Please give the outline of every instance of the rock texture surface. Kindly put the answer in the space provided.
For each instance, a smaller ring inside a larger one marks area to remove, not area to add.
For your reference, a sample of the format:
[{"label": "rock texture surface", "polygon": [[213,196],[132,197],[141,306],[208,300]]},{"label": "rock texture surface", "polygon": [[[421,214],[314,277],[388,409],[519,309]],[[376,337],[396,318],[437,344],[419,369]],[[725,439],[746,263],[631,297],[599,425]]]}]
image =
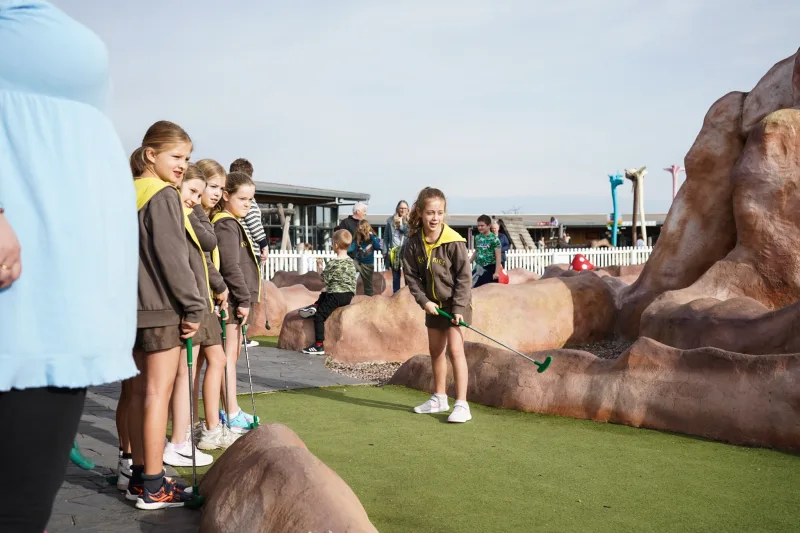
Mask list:
[{"label": "rock texture surface", "polygon": [[355,494],[339,476],[311,453],[302,441],[292,430],[280,424],[267,424],[253,430],[233,444],[217,461],[203,478],[199,491],[205,496],[205,504],[202,509],[201,529],[202,533],[238,533],[327,532],[370,533],[377,532]]},{"label": "rock texture surface", "polygon": [[[491,406],[678,432],[739,444],[773,447],[798,451],[800,445],[800,354],[776,356],[749,356],[708,348],[685,351],[669,347],[647,338],[641,338],[617,359],[600,359],[587,352],[568,350],[552,350],[536,353],[535,358],[541,360],[549,354],[554,360],[546,372],[539,374],[533,364],[509,351],[484,345],[468,343],[466,349],[469,372],[468,400]],[[433,383],[429,356],[417,356],[405,362],[389,382],[431,392]],[[455,394],[451,370],[448,366],[448,393]]]}]

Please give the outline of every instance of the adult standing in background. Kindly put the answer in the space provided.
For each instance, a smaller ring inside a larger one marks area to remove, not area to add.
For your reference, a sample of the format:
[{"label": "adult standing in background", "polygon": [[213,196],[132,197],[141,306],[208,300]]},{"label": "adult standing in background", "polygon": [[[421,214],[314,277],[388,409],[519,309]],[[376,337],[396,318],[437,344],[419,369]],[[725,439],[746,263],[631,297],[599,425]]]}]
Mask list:
[{"label": "adult standing in background", "polygon": [[107,51],[95,34],[47,2],[39,0],[0,0],[0,51],[0,101],[0,315],[0,420],[30,422],[7,429],[0,440],[0,457],[4,458],[0,491],[0,532],[42,533],[49,520],[54,500],[64,477],[71,448],[81,418],[87,387],[130,378],[137,373],[132,355],[137,323],[138,232],[135,195],[127,157],[107,112],[110,87]]},{"label": "adult standing in background", "polygon": [[507,267],[506,266],[506,253],[510,248],[510,242],[508,238],[504,233],[500,233],[500,227],[498,221],[493,221],[491,227],[491,231],[499,238],[501,245],[501,263],[503,268]]},{"label": "adult standing in background", "polygon": [[[262,222],[260,208],[255,200],[251,201],[250,209],[243,222],[243,227],[255,249],[256,254],[260,256],[262,263],[266,261],[268,256],[268,240]],[[231,163],[229,172],[242,172],[248,175],[252,180],[254,170],[253,166],[246,158],[239,158]]]},{"label": "adult standing in background", "polygon": [[408,220],[409,208],[406,201],[402,200],[396,206],[394,215],[387,218],[383,239],[383,251],[386,268],[392,272],[393,290],[395,294],[401,287],[402,259],[408,231]]},{"label": "adult standing in background", "polygon": [[367,213],[367,204],[358,201],[353,207],[351,215],[341,221],[334,231],[341,229],[345,229],[350,232],[352,237],[355,239],[358,226],[361,220],[366,219]]}]

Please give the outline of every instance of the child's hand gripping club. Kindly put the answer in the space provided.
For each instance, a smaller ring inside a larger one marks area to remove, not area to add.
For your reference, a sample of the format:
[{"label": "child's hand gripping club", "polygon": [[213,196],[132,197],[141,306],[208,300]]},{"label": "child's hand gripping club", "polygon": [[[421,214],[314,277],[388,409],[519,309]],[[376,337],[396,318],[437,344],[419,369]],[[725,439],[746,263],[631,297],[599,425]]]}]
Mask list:
[{"label": "child's hand gripping club", "polygon": [[549,366],[552,360],[552,356],[547,356],[543,362],[539,362],[512,348],[476,329],[463,321],[460,315],[453,316],[445,311],[437,307],[436,309],[438,314],[447,318],[453,321],[459,325],[467,328],[490,340],[524,358],[532,362],[538,366],[538,373],[544,372]]}]

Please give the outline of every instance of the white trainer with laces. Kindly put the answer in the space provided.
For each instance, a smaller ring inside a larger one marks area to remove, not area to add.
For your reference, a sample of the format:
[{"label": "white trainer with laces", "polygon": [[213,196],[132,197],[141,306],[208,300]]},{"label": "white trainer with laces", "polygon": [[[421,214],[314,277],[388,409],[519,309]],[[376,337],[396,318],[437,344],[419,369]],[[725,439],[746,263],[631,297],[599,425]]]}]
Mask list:
[{"label": "white trainer with laces", "polygon": [[317,311],[317,307],[313,305],[306,307],[299,310],[299,316],[304,319],[309,318],[315,315]]},{"label": "white trainer with laces", "polygon": [[127,491],[132,473],[131,467],[132,463],[132,459],[124,459],[120,457],[118,461],[117,474],[117,489],[121,491]]},{"label": "white trainer with laces", "polygon": [[[187,441],[179,445],[168,442],[164,449],[163,458],[163,462],[168,465],[175,467],[183,467],[192,466],[192,447],[190,442]],[[204,453],[195,448],[195,459],[197,467],[208,466],[214,461],[211,455]]]},{"label": "white trainer with laces", "polygon": [[424,403],[414,408],[414,412],[422,414],[436,413],[440,413],[449,411],[447,396],[445,395],[438,396],[434,394],[431,398]]},{"label": "white trainer with laces", "polygon": [[214,428],[209,430],[203,427],[201,436],[198,443],[198,449],[205,450],[226,449],[242,435],[231,432],[224,424],[220,423]]},{"label": "white trainer with laces", "polygon": [[468,421],[472,419],[469,405],[465,402],[456,401],[453,411],[448,418],[448,422],[455,423],[463,423]]}]

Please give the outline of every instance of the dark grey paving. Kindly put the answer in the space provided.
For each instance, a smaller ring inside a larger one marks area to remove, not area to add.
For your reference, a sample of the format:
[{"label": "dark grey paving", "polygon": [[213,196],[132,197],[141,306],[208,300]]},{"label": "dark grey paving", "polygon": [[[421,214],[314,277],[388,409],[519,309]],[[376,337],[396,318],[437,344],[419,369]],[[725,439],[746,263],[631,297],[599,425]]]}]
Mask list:
[{"label": "dark grey paving", "polygon": [[[198,532],[200,512],[183,509],[175,509],[147,512],[137,510],[112,486],[107,483],[106,476],[113,475],[117,460],[117,437],[115,425],[115,410],[121,387],[118,383],[91,388],[88,393],[77,439],[84,455],[94,461],[97,466],[89,472],[70,464],[55,503],[52,516],[47,529],[49,533],[69,532],[172,533]],[[258,392],[338,385],[363,384],[364,382],[331,372],[325,367],[324,358],[273,348],[249,348],[254,391]],[[237,368],[238,389],[242,394],[249,391],[246,362],[242,352]],[[173,469],[167,467],[168,475],[176,475]]]}]

